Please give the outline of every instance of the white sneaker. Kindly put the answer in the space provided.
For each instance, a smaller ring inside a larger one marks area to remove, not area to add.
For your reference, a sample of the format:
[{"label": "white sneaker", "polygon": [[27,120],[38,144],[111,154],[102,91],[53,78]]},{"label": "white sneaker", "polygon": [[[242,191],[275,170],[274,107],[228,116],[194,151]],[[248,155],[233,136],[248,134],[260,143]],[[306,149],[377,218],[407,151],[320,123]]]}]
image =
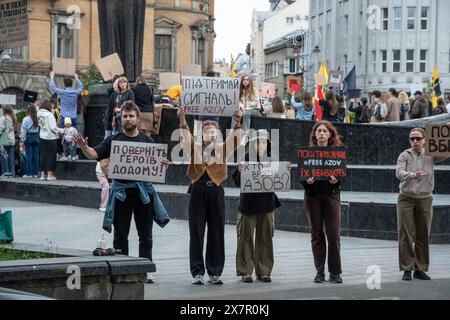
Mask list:
[{"label": "white sneaker", "polygon": [[219,285],[222,285],[223,283],[223,282],[220,278],[220,276],[209,276],[209,280],[208,283]]},{"label": "white sneaker", "polygon": [[25,179],[29,179],[34,178],[32,176],[24,175],[23,178]]},{"label": "white sneaker", "polygon": [[154,278],[152,274],[153,273],[148,272],[147,274],[147,278],[145,282],[146,283],[154,283]]},{"label": "white sneaker", "polygon": [[60,161],[64,161],[68,160],[68,158],[64,156],[63,155],[60,159]]},{"label": "white sneaker", "polygon": [[204,279],[202,275],[198,275],[194,277],[192,283],[192,284],[197,285],[203,285],[204,283]]},{"label": "white sneaker", "polygon": [[99,210],[100,211],[104,213],[105,211],[106,213],[106,208],[104,208],[100,207]]}]

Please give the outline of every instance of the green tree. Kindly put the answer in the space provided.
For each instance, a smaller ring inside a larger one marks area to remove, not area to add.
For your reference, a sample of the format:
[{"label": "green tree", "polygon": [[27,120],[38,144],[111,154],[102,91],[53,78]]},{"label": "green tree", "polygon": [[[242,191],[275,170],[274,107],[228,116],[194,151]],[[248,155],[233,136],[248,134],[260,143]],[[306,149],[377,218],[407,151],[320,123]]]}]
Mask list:
[{"label": "green tree", "polygon": [[86,89],[90,88],[88,87],[90,86],[102,83],[103,81],[102,75],[95,65],[96,64],[91,64],[87,67],[87,71],[82,75],[80,79]]}]

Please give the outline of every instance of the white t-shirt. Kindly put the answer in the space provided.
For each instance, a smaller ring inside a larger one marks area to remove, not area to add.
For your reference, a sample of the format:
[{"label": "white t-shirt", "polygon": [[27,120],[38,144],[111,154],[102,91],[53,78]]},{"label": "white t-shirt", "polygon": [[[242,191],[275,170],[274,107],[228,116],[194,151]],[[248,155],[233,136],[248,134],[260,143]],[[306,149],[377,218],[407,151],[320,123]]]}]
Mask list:
[{"label": "white t-shirt", "polygon": [[450,113],[450,103],[446,106],[447,112],[449,115]]}]

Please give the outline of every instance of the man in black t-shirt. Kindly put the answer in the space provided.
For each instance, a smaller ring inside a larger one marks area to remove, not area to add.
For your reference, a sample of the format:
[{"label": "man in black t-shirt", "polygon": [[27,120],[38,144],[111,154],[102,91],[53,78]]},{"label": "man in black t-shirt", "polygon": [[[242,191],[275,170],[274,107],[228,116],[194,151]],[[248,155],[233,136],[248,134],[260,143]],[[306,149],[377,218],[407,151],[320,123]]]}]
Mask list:
[{"label": "man in black t-shirt", "polygon": [[[152,260],[152,232],[154,209],[152,202],[145,204],[141,199],[140,189],[137,185],[140,181],[120,180],[114,180],[112,190],[116,189],[114,182],[128,186],[124,189],[126,197],[122,202],[113,197],[114,205],[113,225],[114,227],[114,248],[121,250],[122,254],[128,255],[128,236],[130,228],[132,214],[134,211],[134,217],[139,239],[139,257],[143,257]],[[88,147],[87,142],[88,138],[84,139],[80,134],[75,135],[74,139],[88,159],[100,161],[110,157],[112,141],[121,141],[153,143],[153,139],[139,132],[138,128],[139,114],[139,109],[133,101],[127,101],[122,106],[122,132],[106,139],[94,148]],[[152,283],[153,279],[149,273],[146,283]],[[162,165],[169,166],[169,160],[163,160]],[[105,220],[107,216],[110,212],[106,211]]]}]

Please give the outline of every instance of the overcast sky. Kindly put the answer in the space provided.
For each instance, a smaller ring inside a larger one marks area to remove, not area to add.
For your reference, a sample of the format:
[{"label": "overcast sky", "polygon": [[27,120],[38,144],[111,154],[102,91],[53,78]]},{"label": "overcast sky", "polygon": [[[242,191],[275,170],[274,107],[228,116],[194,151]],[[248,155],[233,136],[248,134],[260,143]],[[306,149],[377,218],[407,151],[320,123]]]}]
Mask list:
[{"label": "overcast sky", "polygon": [[251,21],[253,9],[260,11],[264,11],[269,10],[270,7],[269,0],[215,0],[215,31],[217,35],[215,40],[214,59],[220,59],[225,58],[228,63],[232,53],[234,58],[240,53],[245,53],[246,44],[250,42],[251,28]]}]

